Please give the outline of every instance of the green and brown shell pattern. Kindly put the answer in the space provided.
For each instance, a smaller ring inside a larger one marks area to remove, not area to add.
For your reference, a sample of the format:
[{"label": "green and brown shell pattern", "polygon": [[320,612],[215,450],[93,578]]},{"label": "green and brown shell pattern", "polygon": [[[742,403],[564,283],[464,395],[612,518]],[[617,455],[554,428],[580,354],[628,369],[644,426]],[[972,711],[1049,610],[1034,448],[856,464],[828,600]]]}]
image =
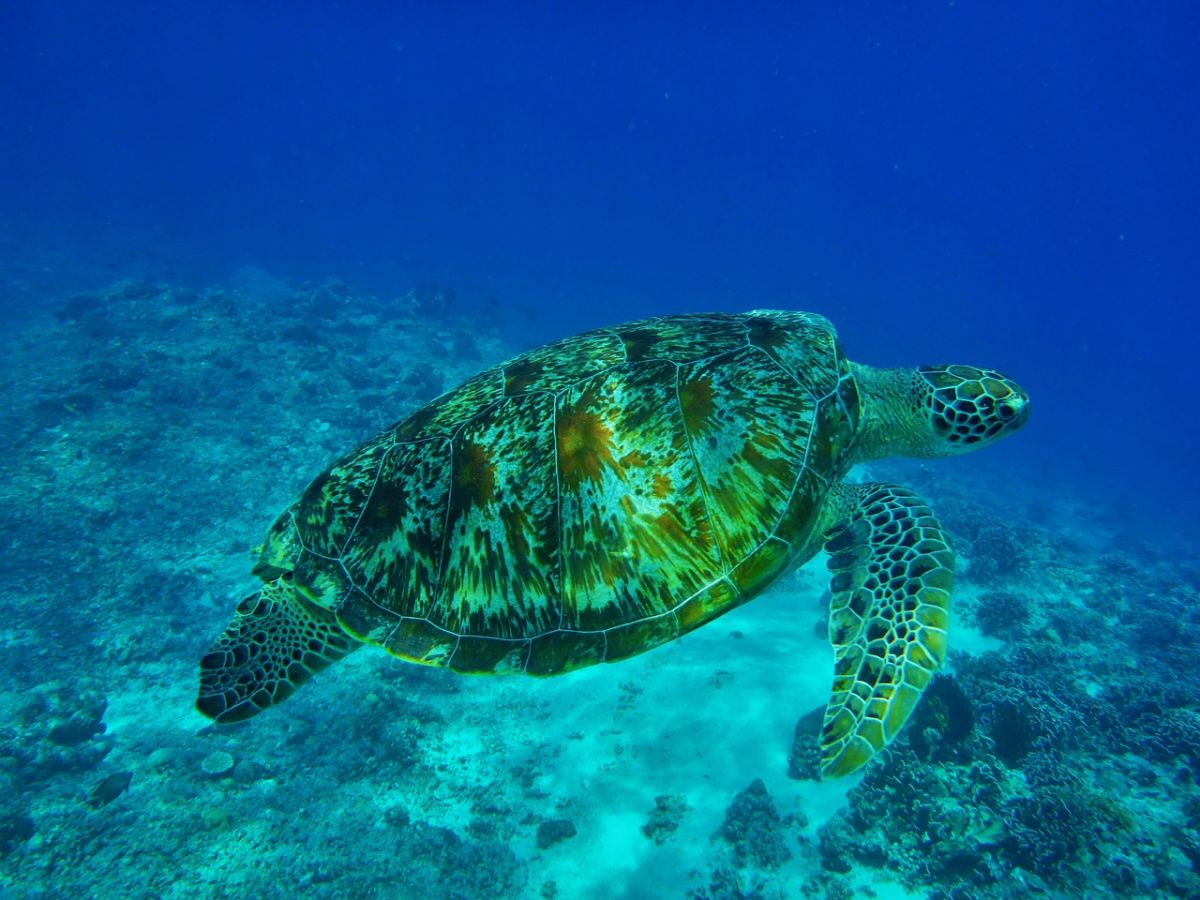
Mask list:
[{"label": "green and brown shell pattern", "polygon": [[267,578],[291,570],[296,589],[336,614],[346,632],[405,659],[470,672],[514,671],[545,675],[627,657],[683,634],[752,597],[797,559],[813,555],[821,536],[812,534],[828,484],[844,475],[844,449],[854,436],[859,416],[858,391],[831,324],[815,314],[765,311],[738,315],[693,315],[662,317],[590,332],[529,352],[473,378],[387,430],[329,468],[275,524],[257,570]]}]

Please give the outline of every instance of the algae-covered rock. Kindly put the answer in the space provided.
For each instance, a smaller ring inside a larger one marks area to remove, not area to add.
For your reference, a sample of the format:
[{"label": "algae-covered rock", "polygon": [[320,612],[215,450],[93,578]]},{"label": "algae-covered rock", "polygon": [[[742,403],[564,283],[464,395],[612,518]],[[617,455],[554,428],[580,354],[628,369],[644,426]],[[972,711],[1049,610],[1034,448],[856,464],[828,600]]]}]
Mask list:
[{"label": "algae-covered rock", "polygon": [[677,795],[660,795],[655,798],[655,808],[650,811],[647,821],[642,825],[642,831],[645,836],[660,845],[670,838],[677,828],[682,817],[688,808],[685,797]]},{"label": "algae-covered rock", "polygon": [[34,835],[36,828],[34,821],[31,817],[27,808],[20,804],[13,798],[0,800],[0,854],[6,854],[22,843],[28,840]]},{"label": "algae-covered rock", "polygon": [[537,833],[537,844],[540,849],[546,849],[564,840],[574,836],[577,832],[573,823],[569,819],[560,819],[545,820],[539,825]]},{"label": "algae-covered rock", "polygon": [[222,750],[216,750],[206,756],[201,763],[201,768],[205,775],[214,778],[225,776],[231,773],[236,763],[231,754]]},{"label": "algae-covered rock", "polygon": [[152,769],[158,771],[162,771],[170,768],[177,764],[179,757],[178,751],[173,748],[167,747],[160,747],[151,752],[147,757],[147,765]]},{"label": "algae-covered rock", "polygon": [[65,716],[50,729],[48,737],[55,744],[68,747],[77,747],[105,731],[106,727],[102,720],[107,707],[107,701],[102,697],[89,693],[85,693],[76,698],[71,708],[64,710]]}]

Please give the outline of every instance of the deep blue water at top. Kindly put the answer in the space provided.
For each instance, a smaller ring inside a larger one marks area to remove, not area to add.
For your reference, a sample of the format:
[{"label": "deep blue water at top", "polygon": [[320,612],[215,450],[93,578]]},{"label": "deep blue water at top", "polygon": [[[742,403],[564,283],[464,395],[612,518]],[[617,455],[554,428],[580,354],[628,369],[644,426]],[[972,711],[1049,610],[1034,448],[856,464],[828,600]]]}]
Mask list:
[{"label": "deep blue water at top", "polygon": [[1151,498],[1143,511],[1191,514],[1200,493],[1190,463],[1199,445],[1196,304],[1200,291],[1200,65],[1200,12],[1191,2],[678,4],[636,11],[633,5],[304,3],[90,3],[74,1],[0,5],[0,252],[12,257],[50,246],[125,273],[151,269],[195,282],[218,280],[249,263],[286,278],[338,277],[389,296],[426,280],[451,285],[464,307],[481,309],[493,297],[510,316],[513,337],[528,344],[586,327],[662,312],[783,306],[815,309],[833,317],[853,358],[879,364],[960,361],[996,366],[1025,383],[1035,398],[1033,421],[980,472],[1042,478],[1048,493],[1082,484]]}]

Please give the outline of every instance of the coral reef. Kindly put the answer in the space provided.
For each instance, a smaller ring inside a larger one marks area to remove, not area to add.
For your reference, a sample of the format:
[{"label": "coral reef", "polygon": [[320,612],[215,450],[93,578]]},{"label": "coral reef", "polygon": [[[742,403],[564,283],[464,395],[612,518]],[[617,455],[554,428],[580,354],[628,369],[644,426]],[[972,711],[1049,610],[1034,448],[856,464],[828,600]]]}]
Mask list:
[{"label": "coral reef", "polygon": [[[799,718],[784,771],[779,745],[762,765],[747,762],[756,742],[775,740],[827,690],[824,616],[818,599],[827,583],[822,563],[793,577],[777,598],[625,668],[533,690],[474,682],[362,652],[343,663],[344,673],[245,728],[217,729],[190,715],[195,659],[245,586],[251,548],[273,516],[330,459],[450,385],[510,353],[489,324],[468,319],[450,290],[429,284],[397,298],[374,298],[337,281],[290,286],[249,268],[224,285],[200,288],[146,281],[64,290],[47,315],[29,315],[2,336],[7,400],[0,415],[11,450],[0,458],[0,536],[11,564],[0,575],[7,613],[0,710],[0,894],[18,897],[303,896],[564,897],[627,884],[648,896],[738,897],[859,896],[889,878],[930,897],[1200,896],[1200,589],[1193,530],[1150,538],[1101,501],[1047,502],[1040,487],[1007,488],[908,463],[879,463],[875,477],[912,483],[931,496],[964,557],[962,620],[1005,642],[1001,651],[955,649],[901,736],[839,804],[838,785],[815,786],[822,707]],[[775,729],[747,740],[738,732],[778,712]],[[662,687],[683,652],[697,665]],[[806,799],[823,791],[829,810],[817,815]],[[795,646],[806,639],[818,650],[798,661]]]},{"label": "coral reef", "polygon": [[818,780],[820,776],[820,766],[821,758],[819,740],[825,709],[823,705],[814,709],[797,721],[793,734],[793,739],[788,755],[788,776],[794,779]]},{"label": "coral reef", "polygon": [[[1007,896],[1033,890],[1055,890],[1099,896],[1114,892],[1189,894],[1200,887],[1196,867],[1187,853],[1194,835],[1178,825],[1177,796],[1160,784],[1151,761],[1194,766],[1195,716],[1190,709],[1147,708],[1145,716],[1127,715],[1112,696],[1081,690],[1069,660],[1037,653],[1051,648],[1034,643],[1009,654],[988,654],[978,658],[956,657],[957,677],[937,679],[885,764],[871,769],[850,795],[850,807],[821,828],[819,851],[823,867],[842,874],[860,864],[897,872],[908,885],[938,886],[943,896]],[[1149,789],[1160,812],[1157,819],[1147,820],[1144,806],[1130,800]]]},{"label": "coral reef", "polygon": [[449,828],[431,826],[422,822],[413,822],[402,826],[397,845],[398,853],[390,877],[380,885],[399,896],[420,896],[451,900],[465,900],[486,896],[506,897],[515,896],[524,883],[524,872],[512,851],[501,842],[464,839]]},{"label": "coral reef", "polygon": [[668,841],[678,827],[681,819],[687,810],[687,803],[684,797],[676,795],[660,795],[655,798],[655,808],[651,810],[646,821],[642,827],[642,831],[645,836],[660,845]]},{"label": "coral reef", "polygon": [[1015,639],[1023,636],[1032,618],[1031,604],[1027,598],[1011,591],[1001,590],[989,590],[981,593],[977,599],[973,611],[974,620],[983,633],[1003,639]]},{"label": "coral reef", "polygon": [[720,837],[732,848],[734,858],[739,867],[744,867],[749,863],[765,869],[775,868],[792,857],[783,837],[783,821],[761,779],[756,779],[737,795],[726,811],[725,818],[715,837]]}]

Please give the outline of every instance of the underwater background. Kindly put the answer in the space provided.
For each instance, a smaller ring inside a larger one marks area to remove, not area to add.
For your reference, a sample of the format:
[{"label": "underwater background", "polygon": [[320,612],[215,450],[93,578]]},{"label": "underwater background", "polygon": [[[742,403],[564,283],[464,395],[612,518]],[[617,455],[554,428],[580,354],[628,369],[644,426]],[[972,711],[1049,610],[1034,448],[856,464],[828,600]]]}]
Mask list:
[{"label": "underwater background", "polygon": [[[1200,294],[1200,11],[1194,3],[918,3],[621,5],[336,3],[75,3],[0,4],[0,808],[0,897],[847,897],[1200,896],[1200,597],[1196,302]],[[236,728],[214,729],[194,708],[197,662],[252,584],[253,551],[278,513],[334,458],[484,367],[572,332],[663,313],[806,308],[831,318],[851,359],[878,366],[963,362],[999,368],[1031,393],[1033,417],[1018,437],[957,460],[877,462],[855,476],[906,483],[929,498],[960,554],[949,662],[898,741],[858,778],[816,781],[813,750],[833,665],[825,627],[828,574],[820,556],[750,604],[675,642],[625,662],[547,680],[466,678],[364,651],[339,664],[281,707]]]}]

